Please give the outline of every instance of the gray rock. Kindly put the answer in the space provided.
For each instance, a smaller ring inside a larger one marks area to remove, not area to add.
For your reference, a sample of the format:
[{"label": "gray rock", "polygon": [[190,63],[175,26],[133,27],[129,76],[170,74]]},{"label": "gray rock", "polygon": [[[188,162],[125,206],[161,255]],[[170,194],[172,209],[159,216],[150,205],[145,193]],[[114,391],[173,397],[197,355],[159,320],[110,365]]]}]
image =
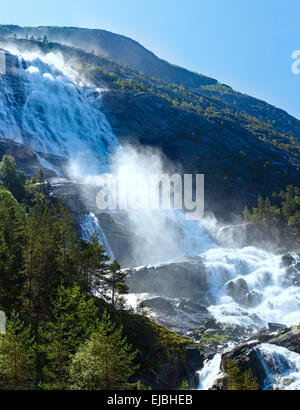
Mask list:
[{"label": "gray rock", "polygon": [[232,297],[238,304],[249,307],[253,307],[257,306],[260,302],[260,296],[257,292],[253,291],[249,291],[247,283],[244,279],[240,278],[229,282],[226,287],[227,295]]},{"label": "gray rock", "polygon": [[166,314],[176,314],[176,313],[171,303],[167,300],[160,297],[154,297],[156,298],[149,299],[144,301],[145,306],[148,308],[156,310],[161,311]]},{"label": "gray rock", "polygon": [[278,331],[283,331],[281,332],[287,331],[287,327],[285,325],[276,323],[268,323],[268,327],[271,332]]},{"label": "gray rock", "polygon": [[198,260],[169,263],[163,264],[156,266],[147,266],[137,269],[127,270],[128,278],[127,282],[132,293],[142,293],[146,291],[149,293],[160,295],[172,298],[194,298],[201,290],[201,292],[207,289],[206,274],[203,264],[200,258]]}]

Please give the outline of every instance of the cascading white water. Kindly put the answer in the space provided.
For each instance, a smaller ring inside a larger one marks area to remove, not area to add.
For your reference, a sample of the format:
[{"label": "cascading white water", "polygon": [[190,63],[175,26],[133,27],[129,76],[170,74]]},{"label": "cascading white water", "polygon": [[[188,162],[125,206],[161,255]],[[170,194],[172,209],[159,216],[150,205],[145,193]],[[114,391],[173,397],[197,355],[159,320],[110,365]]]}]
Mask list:
[{"label": "cascading white water", "polygon": [[208,390],[212,387],[219,377],[222,377],[222,374],[220,370],[221,358],[221,354],[216,354],[212,360],[208,360],[205,362],[203,367],[201,371],[197,372],[198,373],[199,381],[198,390]]},{"label": "cascading white water", "polygon": [[[210,284],[210,289],[216,300],[216,304],[208,308],[218,321],[225,323],[229,323],[247,326],[267,327],[268,322],[282,323],[288,326],[296,324],[300,316],[300,296],[299,287],[295,286],[286,274],[286,270],[281,264],[281,257],[252,247],[240,249],[228,249],[220,248],[212,249],[202,255],[207,269],[207,277]],[[239,279],[243,279],[247,285],[248,293],[253,292],[254,298],[254,306],[246,306],[235,301],[226,293],[226,285],[232,280],[234,284]]]},{"label": "cascading white water", "polygon": [[110,256],[111,260],[114,260],[114,254],[101,227],[97,218],[93,213],[92,213],[85,215],[81,215],[80,218],[81,235],[83,240],[88,242],[94,234],[95,235],[96,235],[99,242],[103,245],[104,245],[107,252],[108,256]]},{"label": "cascading white water", "polygon": [[[65,67],[62,56],[51,53],[44,55],[22,53],[21,56],[26,65],[20,64],[18,71],[18,81],[11,84],[10,79],[5,76],[0,76],[0,135],[5,138],[10,138],[30,146],[35,151],[65,157],[75,166],[68,169],[77,176],[88,175],[102,171],[107,159],[107,154],[112,151],[117,144],[117,140],[101,110],[101,95],[94,87],[75,81],[75,73]],[[80,163],[80,171],[75,165]],[[18,98],[21,94],[22,98]]]},{"label": "cascading white water", "polygon": [[300,390],[300,355],[283,347],[265,343],[260,345],[255,349],[257,354],[258,355],[265,370],[267,376],[265,380],[265,390],[279,389],[282,390]]}]

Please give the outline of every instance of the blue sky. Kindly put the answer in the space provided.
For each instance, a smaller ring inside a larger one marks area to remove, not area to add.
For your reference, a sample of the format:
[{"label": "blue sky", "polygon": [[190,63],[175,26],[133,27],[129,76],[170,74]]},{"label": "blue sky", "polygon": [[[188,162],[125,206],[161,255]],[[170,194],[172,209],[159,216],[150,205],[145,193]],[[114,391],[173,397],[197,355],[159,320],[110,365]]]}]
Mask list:
[{"label": "blue sky", "polygon": [[230,85],[235,89],[265,100],[287,111],[300,119],[300,75],[293,75],[291,68],[293,62],[291,55],[294,50],[300,50],[300,0],[84,0],[53,0],[49,1],[31,0],[21,1],[11,0],[1,4],[0,17],[0,24],[39,25],[61,25],[100,28],[126,35],[138,41],[161,57],[173,63],[210,76]]}]

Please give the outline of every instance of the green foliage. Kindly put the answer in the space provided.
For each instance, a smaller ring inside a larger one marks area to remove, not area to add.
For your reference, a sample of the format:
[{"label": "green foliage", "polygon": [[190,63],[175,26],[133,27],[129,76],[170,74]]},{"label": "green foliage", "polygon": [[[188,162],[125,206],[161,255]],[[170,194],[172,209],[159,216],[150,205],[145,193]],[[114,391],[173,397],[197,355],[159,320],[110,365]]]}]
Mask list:
[{"label": "green foliage", "polygon": [[33,339],[30,335],[30,328],[25,326],[16,313],[12,313],[10,319],[6,321],[6,334],[0,336],[0,390],[29,390],[34,388],[35,378],[35,359]]},{"label": "green foliage", "polygon": [[72,361],[70,368],[71,389],[80,390],[118,390],[131,388],[128,379],[134,374],[136,367],[132,364],[138,352],[132,352],[132,347],[126,343],[126,339],[122,335],[122,328],[116,329],[106,311],[103,316],[96,333],[85,343],[79,349]]},{"label": "green foliage", "polygon": [[22,291],[25,279],[22,269],[23,265],[23,247],[24,243],[23,230],[24,213],[11,192],[0,186],[0,273],[0,309],[6,311],[20,308]]},{"label": "green foliage", "polygon": [[17,201],[21,202],[25,198],[26,194],[25,187],[25,183],[26,179],[23,171],[18,171],[14,158],[8,155],[4,155],[0,164],[0,179],[5,187],[13,194]]},{"label": "green foliage", "polygon": [[189,388],[187,380],[183,380],[183,381],[180,387],[180,390],[189,390]]},{"label": "green foliage", "polygon": [[210,342],[225,343],[228,341],[229,337],[229,335],[218,335],[217,334],[208,336],[205,335],[199,339],[199,342],[210,343]]},{"label": "green foliage", "polygon": [[109,292],[107,299],[110,300],[113,306],[123,306],[123,300],[120,295],[128,294],[129,287],[126,284],[126,274],[122,271],[120,266],[116,260],[110,266],[110,268],[105,280],[106,287]]},{"label": "green foliage", "polygon": [[[125,275],[116,261],[111,263],[104,246],[100,244],[95,233],[87,243],[78,239],[73,219],[63,202],[50,196],[42,172],[37,182],[34,178],[21,182],[26,194],[20,203],[4,185],[0,185],[0,308],[9,316],[12,311],[18,312],[8,323],[8,333],[0,339],[0,388],[24,389],[37,388],[41,389],[102,388],[104,383],[111,387],[148,389],[139,383],[131,384],[128,380],[131,376],[140,377],[147,372],[154,375],[167,361],[173,364],[184,363],[186,340],[144,316],[124,310],[122,295],[128,292]],[[15,163],[9,158],[5,163],[4,182],[15,191],[21,171],[15,171]],[[88,371],[82,383],[71,369],[80,366]],[[106,309],[111,316],[111,320],[107,313],[99,320]],[[92,293],[96,290],[99,296],[95,298]],[[14,357],[16,370],[11,365]]]},{"label": "green foliage", "polygon": [[297,187],[289,185],[284,193],[282,190],[280,193],[274,192],[271,199],[269,198],[264,199],[260,196],[257,203],[257,207],[252,208],[252,212],[246,207],[244,211],[244,217],[247,222],[260,225],[273,231],[275,237],[279,237],[282,242],[297,244],[300,244],[300,189]]},{"label": "green foliage", "polygon": [[258,390],[258,385],[256,379],[252,375],[251,371],[249,370],[243,373],[240,370],[234,360],[228,360],[226,363],[226,367],[227,381],[226,390]]},{"label": "green foliage", "polygon": [[87,340],[96,330],[99,325],[98,315],[99,311],[95,304],[94,299],[82,294],[78,286],[68,289],[61,286],[58,290],[56,298],[52,301],[51,320],[46,322],[42,327],[40,332],[41,338],[40,350],[45,353],[46,359],[46,364],[44,368],[44,378],[43,387],[47,389],[47,386],[61,390],[67,388],[68,384],[68,369],[72,356],[74,355],[80,344]]}]

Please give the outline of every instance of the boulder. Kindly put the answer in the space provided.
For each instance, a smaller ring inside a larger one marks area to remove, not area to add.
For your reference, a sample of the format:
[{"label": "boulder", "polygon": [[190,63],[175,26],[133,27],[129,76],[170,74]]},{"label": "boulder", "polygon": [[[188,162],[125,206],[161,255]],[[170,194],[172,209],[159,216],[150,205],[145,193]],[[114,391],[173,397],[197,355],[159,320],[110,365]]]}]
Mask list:
[{"label": "boulder", "polygon": [[296,263],[296,262],[295,258],[290,254],[292,253],[288,253],[284,255],[283,254],[281,261],[281,265],[284,267],[288,267]]},{"label": "boulder", "polygon": [[290,281],[296,286],[300,286],[300,263],[298,262],[288,268],[287,269],[287,275]]},{"label": "boulder", "polygon": [[[141,293],[146,292],[171,298],[194,298],[194,300],[199,300],[199,292],[203,292],[207,290],[206,271],[200,257],[196,260],[169,263],[152,266],[146,266],[135,269],[127,270],[128,277],[127,282],[131,292],[136,293]],[[201,300],[202,306],[206,301]]]},{"label": "boulder", "polygon": [[287,327],[285,325],[276,323],[268,323],[268,327],[271,332],[280,331],[285,332],[283,331],[287,331]]},{"label": "boulder", "polygon": [[260,296],[257,292],[253,291],[249,291],[247,283],[243,278],[240,278],[229,282],[226,287],[227,295],[231,297],[235,301],[242,306],[253,307],[257,306],[260,302]]},{"label": "boulder", "polygon": [[240,346],[234,349],[230,352],[222,355],[221,366],[222,372],[226,373],[226,365],[229,360],[234,361],[241,372],[243,373],[250,370],[252,375],[256,379],[259,386],[259,389],[263,389],[264,385],[264,381],[267,376],[263,365],[254,348],[259,344],[257,342],[253,342],[253,343],[245,345]]},{"label": "boulder", "polygon": [[216,319],[212,319],[205,321],[203,326],[206,331],[206,334],[209,329],[213,329],[214,331],[220,329],[220,327],[215,320]]},{"label": "boulder", "polygon": [[273,344],[287,348],[289,350],[297,353],[300,354],[300,329],[299,327],[296,327],[292,328],[287,332],[279,336],[273,338],[268,341],[268,343]]}]

